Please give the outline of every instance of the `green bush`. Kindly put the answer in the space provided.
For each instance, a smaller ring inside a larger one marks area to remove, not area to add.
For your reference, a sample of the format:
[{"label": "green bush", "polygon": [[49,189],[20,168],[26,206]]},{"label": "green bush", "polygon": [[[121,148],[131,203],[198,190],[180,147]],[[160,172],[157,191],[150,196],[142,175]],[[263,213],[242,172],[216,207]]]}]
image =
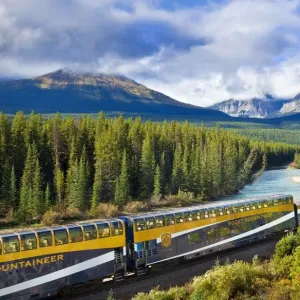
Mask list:
[{"label": "green bush", "polygon": [[194,288],[190,300],[223,300],[232,299],[238,295],[247,294],[250,296],[255,296],[257,292],[269,285],[269,277],[267,269],[263,265],[257,266],[247,263],[238,261],[228,265],[215,267],[204,275],[195,279],[193,283]]},{"label": "green bush", "polygon": [[140,293],[135,296],[132,300],[188,300],[189,296],[187,290],[183,287],[173,287],[166,291],[159,290],[159,286],[148,293],[149,294],[144,293]]},{"label": "green bush", "polygon": [[290,233],[281,239],[276,245],[274,255],[274,259],[278,259],[279,260],[288,255],[294,254],[293,253],[296,247],[300,246],[300,236],[297,234]]}]

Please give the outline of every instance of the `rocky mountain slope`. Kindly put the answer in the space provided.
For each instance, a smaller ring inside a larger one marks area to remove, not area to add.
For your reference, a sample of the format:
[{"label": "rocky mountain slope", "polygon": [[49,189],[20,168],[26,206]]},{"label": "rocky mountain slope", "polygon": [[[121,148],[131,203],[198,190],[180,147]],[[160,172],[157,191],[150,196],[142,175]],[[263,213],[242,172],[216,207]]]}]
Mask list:
[{"label": "rocky mountain slope", "polygon": [[33,111],[43,113],[54,113],[58,111],[64,113],[96,113],[100,111],[111,112],[122,112],[138,114],[142,113],[163,115],[193,115],[201,119],[222,120],[230,120],[229,116],[222,112],[206,108],[197,107],[177,101],[163,94],[150,89],[126,77],[118,75],[97,74],[87,73],[77,73],[67,69],[63,69],[41,76],[30,79],[16,80],[4,82],[0,82],[0,110],[6,113],[14,113],[20,109],[27,113]]},{"label": "rocky mountain slope", "polygon": [[295,97],[290,99],[278,99],[268,95],[264,99],[260,99],[256,98],[248,100],[238,100],[232,99],[210,106],[210,108],[218,110],[230,115],[234,117],[240,117],[263,118],[270,118],[286,116],[297,113],[300,113],[300,94]]}]

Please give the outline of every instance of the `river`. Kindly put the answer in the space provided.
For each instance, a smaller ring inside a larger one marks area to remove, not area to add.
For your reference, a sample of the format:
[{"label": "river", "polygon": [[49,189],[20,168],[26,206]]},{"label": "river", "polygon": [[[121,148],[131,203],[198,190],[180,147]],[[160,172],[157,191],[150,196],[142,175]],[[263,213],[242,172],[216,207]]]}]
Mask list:
[{"label": "river", "polygon": [[223,196],[222,200],[234,200],[251,198],[277,194],[291,194],[295,200],[300,200],[300,169],[293,169],[286,168],[282,169],[278,169],[268,170],[264,171],[262,175],[256,180],[251,184],[247,185],[236,194],[232,196],[224,197]]}]

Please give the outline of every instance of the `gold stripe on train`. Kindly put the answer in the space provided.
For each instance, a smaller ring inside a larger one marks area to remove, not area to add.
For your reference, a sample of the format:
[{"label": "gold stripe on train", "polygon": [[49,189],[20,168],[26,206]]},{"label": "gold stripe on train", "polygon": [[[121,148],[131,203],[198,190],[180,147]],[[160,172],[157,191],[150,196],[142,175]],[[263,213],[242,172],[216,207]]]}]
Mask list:
[{"label": "gold stripe on train", "polygon": [[125,235],[121,235],[119,236],[113,236],[105,238],[98,239],[80,242],[67,244],[58,246],[52,246],[30,250],[8,254],[4,254],[0,256],[0,263],[16,260],[23,259],[32,258],[32,257],[49,255],[80,251],[95,250],[114,248],[123,247],[126,245],[125,239]]},{"label": "gold stripe on train", "polygon": [[[167,232],[170,233],[176,233],[191,229],[208,225],[221,222],[228,221],[235,219],[267,213],[276,212],[290,212],[294,211],[294,204],[292,203],[287,204],[258,209],[241,212],[234,214],[219,216],[211,218],[199,220],[195,220],[190,222],[179,223],[172,225],[157,228],[142,230],[144,231],[138,231],[134,228],[135,232],[134,233],[134,243],[140,242],[157,239],[163,234]],[[169,212],[165,214],[169,214]]]}]

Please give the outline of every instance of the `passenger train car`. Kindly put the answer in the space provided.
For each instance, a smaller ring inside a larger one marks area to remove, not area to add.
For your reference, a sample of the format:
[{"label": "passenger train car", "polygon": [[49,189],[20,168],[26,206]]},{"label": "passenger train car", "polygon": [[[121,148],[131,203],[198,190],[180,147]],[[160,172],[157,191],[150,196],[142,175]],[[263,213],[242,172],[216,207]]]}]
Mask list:
[{"label": "passenger train car", "polygon": [[141,275],[146,273],[149,267],[168,262],[197,257],[247,244],[276,235],[282,235],[287,231],[295,229],[298,225],[298,207],[294,204],[292,196],[279,195],[275,196],[238,201],[217,202],[209,204],[132,216],[126,216],[115,219],[90,223],[76,224],[0,235],[0,299],[28,300],[55,295],[59,292],[67,292],[73,288],[91,285],[96,282],[101,282],[108,278],[118,280],[126,279],[127,274]]}]

